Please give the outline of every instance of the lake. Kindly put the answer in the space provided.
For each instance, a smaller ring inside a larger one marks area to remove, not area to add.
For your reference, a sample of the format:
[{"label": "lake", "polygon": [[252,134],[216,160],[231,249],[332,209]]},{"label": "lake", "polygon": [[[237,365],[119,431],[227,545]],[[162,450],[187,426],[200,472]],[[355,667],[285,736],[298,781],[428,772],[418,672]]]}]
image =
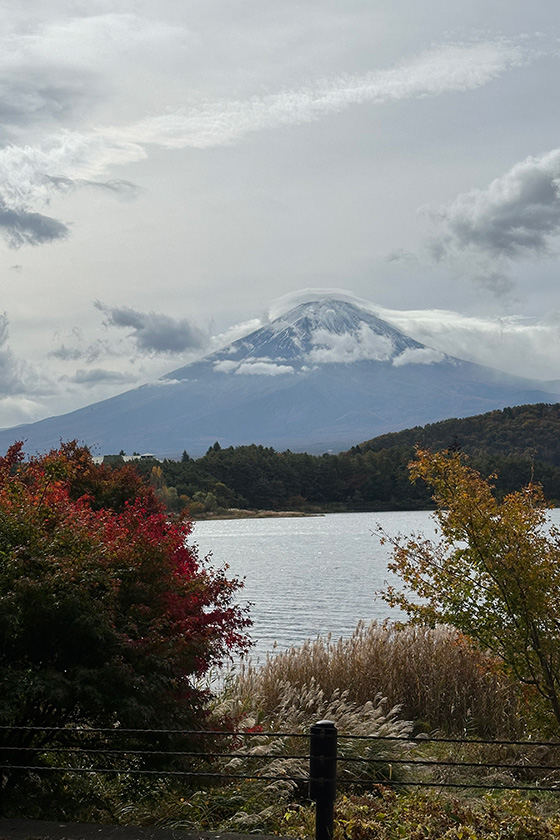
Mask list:
[{"label": "lake", "polygon": [[386,568],[391,549],[381,545],[375,530],[378,523],[390,534],[417,532],[433,535],[434,529],[430,513],[425,511],[405,512],[343,513],[311,517],[199,521],[195,523],[193,540],[198,545],[200,556],[212,554],[211,563],[215,566],[229,565],[229,575],[246,579],[238,602],[251,602],[253,658],[264,659],[267,653],[300,644],[307,639],[330,633],[336,639],[351,635],[360,619],[368,622],[403,615],[399,611],[390,609],[375,593],[392,577]]}]

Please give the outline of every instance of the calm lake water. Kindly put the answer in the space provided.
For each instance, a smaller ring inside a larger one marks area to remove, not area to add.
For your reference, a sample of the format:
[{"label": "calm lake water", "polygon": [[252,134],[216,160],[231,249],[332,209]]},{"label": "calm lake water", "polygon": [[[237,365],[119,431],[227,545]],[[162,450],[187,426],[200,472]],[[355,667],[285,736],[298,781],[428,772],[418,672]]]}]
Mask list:
[{"label": "calm lake water", "polygon": [[[267,653],[287,648],[329,633],[336,639],[351,635],[359,620],[369,621],[401,616],[400,611],[392,610],[375,594],[386,582],[395,579],[386,569],[391,549],[381,545],[375,531],[378,523],[390,535],[417,533],[434,536],[434,525],[430,511],[407,512],[345,513],[314,517],[203,521],[195,523],[194,542],[198,543],[200,556],[211,554],[213,566],[229,565],[229,575],[246,579],[238,601],[242,603],[251,602],[253,659],[264,659]],[[550,512],[550,520],[560,527],[560,508]]]},{"label": "calm lake water", "polygon": [[199,547],[200,557],[211,553],[213,566],[229,565],[229,575],[246,579],[238,602],[251,602],[253,658],[263,659],[269,651],[285,649],[321,635],[331,634],[335,638],[350,636],[359,621],[381,620],[403,614],[391,610],[375,593],[392,577],[386,568],[390,553],[388,546],[382,546],[375,532],[378,523],[390,534],[421,532],[431,536],[434,531],[429,511],[407,512],[353,513],[330,514],[315,517],[201,521],[195,524],[194,541]]}]

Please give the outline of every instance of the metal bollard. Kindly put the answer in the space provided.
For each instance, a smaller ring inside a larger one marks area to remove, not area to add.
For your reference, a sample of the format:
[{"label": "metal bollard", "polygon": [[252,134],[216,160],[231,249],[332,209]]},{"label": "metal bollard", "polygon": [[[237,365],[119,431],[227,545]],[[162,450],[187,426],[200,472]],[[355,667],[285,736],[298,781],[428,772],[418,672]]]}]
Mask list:
[{"label": "metal bollard", "polygon": [[335,725],[332,721],[322,720],[311,726],[310,733],[310,764],[309,797],[316,802],[316,825],[315,840],[332,840],[334,824],[334,804],[336,791],[337,745],[337,730]]}]

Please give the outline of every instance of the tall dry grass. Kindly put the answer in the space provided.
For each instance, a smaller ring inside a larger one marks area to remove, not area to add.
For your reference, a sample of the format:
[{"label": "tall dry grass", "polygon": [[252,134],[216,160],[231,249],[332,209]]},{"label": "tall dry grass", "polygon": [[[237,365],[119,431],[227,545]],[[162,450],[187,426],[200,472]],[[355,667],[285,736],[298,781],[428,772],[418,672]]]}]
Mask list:
[{"label": "tall dry grass", "polygon": [[320,638],[271,656],[264,665],[247,664],[235,678],[229,692],[237,698],[240,707],[254,708],[258,702],[260,716],[268,718],[278,712],[287,684],[301,690],[316,683],[327,700],[338,692],[344,692],[350,701],[360,705],[383,695],[389,707],[400,706],[401,719],[416,721],[416,729],[485,737],[520,737],[526,729],[527,702],[516,683],[505,675],[491,656],[471,646],[463,636],[450,627],[441,626],[434,629],[375,622],[368,626],[361,622],[351,638],[334,641],[330,638]]},{"label": "tall dry grass", "polygon": [[[256,782],[263,780],[261,807],[253,814],[243,810],[236,812],[225,826],[229,830],[241,831],[267,830],[267,821],[275,809],[270,804],[271,796],[274,803],[308,799],[309,758],[301,755],[307,752],[310,726],[320,719],[334,720],[341,736],[338,743],[338,778],[352,784],[357,780],[379,783],[406,780],[408,756],[412,746],[410,738],[413,723],[400,719],[398,708],[388,709],[385,699],[379,696],[362,704],[349,700],[347,692],[335,689],[328,698],[313,678],[308,685],[298,686],[285,682],[279,689],[275,706],[264,712],[261,694],[245,697],[227,689],[214,711],[216,715],[235,719],[238,729],[254,732],[225,764],[224,770],[250,773]],[[276,780],[265,782],[274,775]],[[298,735],[306,736],[304,742]]]}]

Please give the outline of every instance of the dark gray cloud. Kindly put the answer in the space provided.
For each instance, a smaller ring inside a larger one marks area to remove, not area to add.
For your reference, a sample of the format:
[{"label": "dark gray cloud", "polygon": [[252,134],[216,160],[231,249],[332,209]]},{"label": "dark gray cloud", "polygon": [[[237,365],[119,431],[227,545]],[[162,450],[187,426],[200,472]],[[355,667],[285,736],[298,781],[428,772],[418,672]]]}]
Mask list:
[{"label": "dark gray cloud", "polygon": [[[70,233],[69,227],[59,220],[41,213],[28,211],[25,207],[11,208],[0,196],[0,226],[10,248],[15,249],[28,245],[42,245],[67,238]],[[48,189],[68,193],[80,188],[92,188],[109,192],[125,200],[135,198],[138,188],[129,181],[115,179],[107,181],[94,181],[56,176],[42,175],[39,180],[47,192],[46,202],[48,203]]]},{"label": "dark gray cloud", "polygon": [[68,134],[59,139],[48,152],[28,147],[9,146],[0,151],[0,224],[10,247],[17,248],[27,245],[40,245],[68,237],[70,228],[58,219],[30,209],[35,206],[48,206],[55,193],[69,194],[79,189],[96,189],[125,200],[134,199],[140,190],[132,182],[123,179],[94,180],[51,173],[47,170],[63,169],[68,163],[67,158],[80,158],[84,150],[80,140],[75,144]]},{"label": "dark gray cloud", "polygon": [[69,228],[59,220],[39,213],[11,209],[5,206],[0,199],[0,225],[10,248],[17,249],[25,245],[41,245],[64,239],[69,235]]},{"label": "dark gray cloud", "polygon": [[43,175],[42,179],[43,183],[53,187],[58,191],[68,193],[80,188],[91,188],[109,192],[123,199],[132,199],[136,197],[139,191],[138,186],[129,181],[120,179],[113,179],[106,181],[97,181],[82,179],[72,179],[67,177]]},{"label": "dark gray cloud", "polygon": [[539,157],[530,157],[516,164],[505,174],[491,182],[486,189],[477,189],[460,195],[452,204],[440,211],[432,214],[435,221],[443,227],[442,234],[434,240],[432,252],[438,260],[455,250],[473,249],[490,257],[511,259],[516,257],[546,254],[550,249],[551,239],[560,232],[560,149],[555,149]]},{"label": "dark gray cloud", "polygon": [[74,361],[85,357],[85,350],[76,347],[69,347],[63,344],[54,350],[49,352],[48,357],[58,359],[62,361]]},{"label": "dark gray cloud", "polygon": [[208,334],[186,318],[175,319],[163,314],[138,312],[128,307],[109,307],[96,300],[95,305],[106,317],[105,325],[132,329],[131,335],[139,351],[143,353],[161,353],[172,354],[201,349],[208,344]]},{"label": "dark gray cloud", "polygon": [[76,361],[81,359],[89,363],[93,363],[103,356],[120,355],[113,351],[105,341],[97,340],[87,345],[83,342],[79,330],[76,330],[76,343],[69,345],[63,342],[57,347],[48,353],[48,357],[62,361]]},{"label": "dark gray cloud", "polygon": [[106,181],[79,181],[77,184],[110,192],[124,199],[134,199],[137,195],[139,191],[139,187],[130,181],[118,179],[114,179]]},{"label": "dark gray cloud", "polygon": [[64,377],[67,381],[88,387],[92,387],[99,384],[110,383],[130,383],[136,378],[125,373],[101,368],[93,368],[91,369],[79,369],[73,376]]},{"label": "dark gray cloud", "polygon": [[[41,213],[28,211],[24,208],[15,209],[7,206],[0,197],[0,226],[10,248],[15,249],[28,245],[42,245],[65,239],[70,235],[70,229],[66,224],[59,220]],[[47,188],[51,188],[57,191],[68,193],[80,188],[94,188],[109,192],[123,199],[133,199],[138,191],[137,187],[129,181],[115,179],[107,181],[93,181],[63,177],[43,175],[40,180]]]}]

